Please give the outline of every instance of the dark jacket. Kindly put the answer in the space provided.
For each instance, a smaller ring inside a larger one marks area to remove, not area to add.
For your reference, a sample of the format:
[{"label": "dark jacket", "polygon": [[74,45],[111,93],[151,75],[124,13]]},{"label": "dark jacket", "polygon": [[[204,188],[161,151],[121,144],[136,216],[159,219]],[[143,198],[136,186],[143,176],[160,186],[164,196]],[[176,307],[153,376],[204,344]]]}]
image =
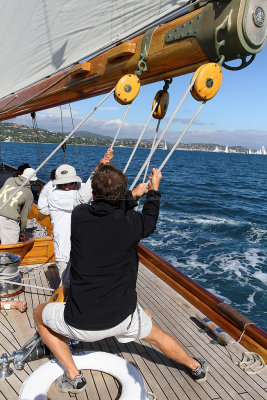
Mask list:
[{"label": "dark jacket", "polygon": [[149,191],[141,213],[131,210],[125,210],[102,201],[92,203],[92,205],[79,205],[73,211],[71,225],[71,258],[70,289],[64,313],[66,323],[78,329],[87,330],[101,330],[108,329],[117,325],[134,312],[137,303],[136,286],[138,267],[138,258],[136,245],[142,238],[150,236],[155,230],[159,212],[160,193],[156,191]]}]

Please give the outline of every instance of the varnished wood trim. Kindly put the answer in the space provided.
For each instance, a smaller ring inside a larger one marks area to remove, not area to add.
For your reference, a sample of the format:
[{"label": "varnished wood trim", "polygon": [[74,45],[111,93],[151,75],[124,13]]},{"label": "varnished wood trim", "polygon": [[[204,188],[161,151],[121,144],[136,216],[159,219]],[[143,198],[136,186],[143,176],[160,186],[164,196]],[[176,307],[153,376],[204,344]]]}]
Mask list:
[{"label": "varnished wood trim", "polygon": [[27,252],[33,247],[34,243],[34,239],[30,238],[29,240],[24,242],[20,242],[16,244],[4,245],[0,245],[0,252],[6,252],[16,254],[20,256],[21,257],[21,261],[23,260]]}]

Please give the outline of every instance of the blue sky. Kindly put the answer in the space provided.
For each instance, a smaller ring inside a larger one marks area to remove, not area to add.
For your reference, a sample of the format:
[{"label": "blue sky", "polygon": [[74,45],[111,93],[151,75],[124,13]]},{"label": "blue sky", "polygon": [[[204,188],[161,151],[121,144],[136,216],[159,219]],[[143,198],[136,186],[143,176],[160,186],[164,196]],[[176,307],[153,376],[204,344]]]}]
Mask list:
[{"label": "blue sky", "polygon": [[[254,149],[259,149],[263,144],[267,149],[267,103],[266,99],[267,87],[267,45],[263,50],[258,54],[252,64],[240,71],[229,71],[223,68],[223,81],[220,89],[216,96],[208,102],[184,138],[182,143],[210,143],[233,146],[240,145]],[[151,110],[151,106],[155,95],[163,86],[163,81],[154,84],[141,87],[138,97],[134,101],[119,137],[128,137],[137,138],[141,132]],[[81,129],[114,137],[127,106],[119,105],[111,96]],[[189,95],[179,111],[164,138],[168,141],[174,143],[200,104]],[[192,74],[175,78],[169,90],[170,100],[168,111],[160,126],[164,127],[190,82]],[[61,131],[60,111],[58,107],[37,113],[38,127]],[[98,103],[103,96],[72,103],[72,109],[75,125]],[[64,131],[68,133],[71,129],[71,121],[68,106],[63,106],[64,123]],[[152,119],[144,136],[152,139],[157,121]],[[31,125],[30,116],[21,116],[11,121]]]}]

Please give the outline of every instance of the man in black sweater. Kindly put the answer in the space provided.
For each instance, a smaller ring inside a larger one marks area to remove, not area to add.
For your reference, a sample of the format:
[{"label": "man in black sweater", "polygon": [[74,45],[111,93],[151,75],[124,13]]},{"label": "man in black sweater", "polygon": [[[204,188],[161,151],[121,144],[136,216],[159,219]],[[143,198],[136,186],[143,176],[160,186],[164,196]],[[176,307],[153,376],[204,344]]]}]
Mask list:
[{"label": "man in black sweater", "polygon": [[[138,269],[138,258],[136,246],[141,239],[149,236],[154,232],[159,214],[160,196],[158,189],[162,173],[153,168],[148,189],[142,183],[126,196],[127,177],[113,165],[102,165],[92,178],[93,203],[79,205],[73,210],[71,225],[71,255],[70,288],[66,304],[62,303],[52,303],[39,305],[34,313],[37,328],[43,340],[67,371],[56,382],[57,388],[63,392],[80,392],[86,388],[86,380],[77,368],[72,358],[67,342],[67,338],[75,339],[86,342],[91,342],[114,336],[120,342],[124,343],[140,339],[155,345],[167,356],[185,365],[191,370],[192,376],[197,382],[205,381],[208,367],[205,360],[192,358],[174,338],[153,323],[149,314],[137,304],[136,284]],[[141,214],[133,209],[136,204],[135,199],[147,193]]]}]

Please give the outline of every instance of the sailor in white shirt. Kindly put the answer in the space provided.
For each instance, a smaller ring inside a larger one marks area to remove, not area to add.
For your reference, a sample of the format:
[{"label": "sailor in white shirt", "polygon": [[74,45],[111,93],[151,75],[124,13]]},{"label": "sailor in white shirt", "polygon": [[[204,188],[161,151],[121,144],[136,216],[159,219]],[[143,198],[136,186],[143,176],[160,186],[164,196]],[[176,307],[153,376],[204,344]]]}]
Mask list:
[{"label": "sailor in white shirt", "polygon": [[[56,169],[55,176],[55,180],[49,181],[42,191],[38,202],[38,208],[41,213],[45,215],[50,215],[53,228],[53,238],[56,263],[59,270],[59,275],[61,280],[69,260],[70,254],[71,215],[72,211],[77,205],[87,203],[91,200],[92,196],[91,179],[92,174],[84,184],[81,178],[77,176],[75,168],[68,164],[64,164]],[[113,157],[113,150],[109,149],[100,163],[109,163]],[[68,283],[68,278],[66,273],[63,279],[64,283]],[[44,189],[46,190],[42,193]]]}]

